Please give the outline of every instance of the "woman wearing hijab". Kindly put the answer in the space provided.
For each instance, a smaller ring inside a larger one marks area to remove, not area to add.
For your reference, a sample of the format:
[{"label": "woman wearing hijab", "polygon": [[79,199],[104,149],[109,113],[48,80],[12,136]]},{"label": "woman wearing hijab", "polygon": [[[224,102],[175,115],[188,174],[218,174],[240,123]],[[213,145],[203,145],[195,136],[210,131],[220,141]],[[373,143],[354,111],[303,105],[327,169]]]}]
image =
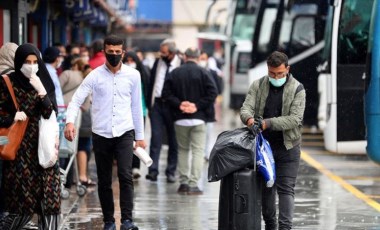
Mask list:
[{"label": "woman wearing hijab", "polygon": [[[144,66],[138,57],[136,53],[132,51],[128,51],[125,55],[123,61],[123,63],[139,71],[140,72],[141,80],[142,92],[142,96],[144,123],[147,113],[147,101],[146,99],[148,98],[147,89],[149,82],[149,73],[144,67]],[[133,179],[137,179],[141,176],[139,171],[140,167],[140,160],[137,156],[133,155],[132,168]]]},{"label": "woman wearing hijab", "polygon": [[[18,47],[18,45],[14,43],[8,42],[7,41],[0,49],[0,76],[4,74],[7,74],[14,71],[14,60],[15,52]],[[2,190],[1,184],[2,178],[2,166],[3,162],[0,158],[0,222],[6,214],[4,211],[4,196]]]},{"label": "woman wearing hijab", "polygon": [[60,209],[60,181],[59,166],[57,162],[53,167],[45,169],[39,165],[38,156],[38,152],[39,120],[41,116],[48,120],[53,110],[57,111],[55,98],[54,85],[42,60],[39,50],[33,44],[23,44],[17,48],[14,61],[15,72],[8,75],[12,84],[17,101],[20,107],[19,112],[15,108],[4,79],[0,77],[0,111],[2,111],[0,118],[0,127],[9,127],[14,121],[29,119],[27,130],[16,156],[16,159],[12,161],[4,161],[3,170],[3,185],[6,210],[9,214],[4,220],[0,229],[6,230],[11,229],[22,229],[25,224],[31,219],[35,213],[38,214],[38,221],[39,229],[48,230],[58,229]]}]

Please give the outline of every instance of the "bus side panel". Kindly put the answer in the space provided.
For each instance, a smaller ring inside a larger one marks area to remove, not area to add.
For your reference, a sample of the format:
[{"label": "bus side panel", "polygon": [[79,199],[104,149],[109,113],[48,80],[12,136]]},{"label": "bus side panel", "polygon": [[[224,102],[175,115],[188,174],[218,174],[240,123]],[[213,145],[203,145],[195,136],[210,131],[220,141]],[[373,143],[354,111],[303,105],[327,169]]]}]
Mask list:
[{"label": "bus side panel", "polygon": [[337,69],[337,108],[337,141],[348,141],[365,140],[364,110],[364,87],[363,74],[365,71],[365,65],[358,65],[348,64],[346,65],[338,64]]}]

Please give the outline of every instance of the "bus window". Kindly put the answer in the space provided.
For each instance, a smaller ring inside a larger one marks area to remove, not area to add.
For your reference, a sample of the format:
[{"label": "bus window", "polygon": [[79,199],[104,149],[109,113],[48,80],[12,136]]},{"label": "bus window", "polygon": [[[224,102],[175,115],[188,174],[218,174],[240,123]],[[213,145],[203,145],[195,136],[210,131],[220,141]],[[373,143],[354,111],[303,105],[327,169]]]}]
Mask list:
[{"label": "bus window", "polygon": [[294,56],[310,48],[316,44],[315,31],[315,20],[314,16],[308,17],[301,16],[296,18],[293,25],[293,32],[291,36],[291,42],[290,40],[291,45],[287,50],[290,56]]},{"label": "bus window", "polygon": [[[276,18],[277,13],[277,9],[275,8],[269,8],[267,9],[266,9],[264,14],[263,17],[263,23],[258,43],[258,52],[266,55],[266,54],[271,51],[268,49],[270,49],[269,45],[271,36]],[[260,61],[262,60],[257,60]]]},{"label": "bus window", "polygon": [[254,22],[256,21],[255,16],[256,15],[250,14],[244,14],[240,15],[237,15],[235,19],[235,23],[232,36],[233,36],[233,39],[240,40],[249,40],[252,38],[254,29]]},{"label": "bus window", "polygon": [[251,61],[250,52],[242,52],[238,54],[237,69],[237,73],[247,73],[249,69]]},{"label": "bus window", "polygon": [[352,64],[365,64],[368,41],[369,27],[370,19],[372,8],[372,1],[351,0],[347,0],[342,8],[342,14],[340,26],[338,45],[338,63],[345,64],[349,63]]},{"label": "bus window", "polygon": [[[290,11],[285,11],[284,17],[281,28],[279,42],[279,49],[289,53],[289,55],[293,56],[316,44],[315,33],[315,19],[310,16],[317,15],[318,6],[315,4],[297,4],[292,6]],[[289,51],[289,45],[291,45],[291,49]],[[293,50],[297,50],[296,54]]]},{"label": "bus window", "polygon": [[[333,25],[334,19],[333,21],[334,13],[334,8],[331,6],[330,5],[328,12],[327,18],[326,22],[327,21],[324,35],[325,47],[322,54],[322,59],[323,61],[327,61],[330,59],[332,46],[332,37]],[[327,68],[330,68],[330,66],[327,66]],[[324,70],[326,70],[325,68]]]},{"label": "bus window", "polygon": [[252,38],[254,30],[256,19],[256,15],[254,12],[256,8],[255,8],[258,3],[258,0],[238,0],[237,2],[234,20],[233,25],[232,37],[236,40],[249,40]]}]

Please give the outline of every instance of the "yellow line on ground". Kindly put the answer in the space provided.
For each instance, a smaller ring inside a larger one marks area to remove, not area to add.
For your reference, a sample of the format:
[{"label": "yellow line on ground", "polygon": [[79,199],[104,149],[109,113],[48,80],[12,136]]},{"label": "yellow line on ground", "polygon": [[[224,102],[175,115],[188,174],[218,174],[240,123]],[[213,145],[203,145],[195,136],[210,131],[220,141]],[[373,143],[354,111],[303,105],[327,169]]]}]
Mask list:
[{"label": "yellow line on ground", "polygon": [[368,197],[375,199],[380,199],[380,195],[368,195]]},{"label": "yellow line on ground", "polygon": [[340,176],[336,175],[329,170],[327,169],[321,164],[314,159],[307,153],[303,151],[301,153],[301,158],[310,165],[328,177],[336,182],[349,192],[353,194],[353,195],[367,203],[368,205],[372,207],[376,210],[380,212],[380,204],[374,200],[370,198],[365,194],[359,190],[355,187],[348,183],[343,179]]}]

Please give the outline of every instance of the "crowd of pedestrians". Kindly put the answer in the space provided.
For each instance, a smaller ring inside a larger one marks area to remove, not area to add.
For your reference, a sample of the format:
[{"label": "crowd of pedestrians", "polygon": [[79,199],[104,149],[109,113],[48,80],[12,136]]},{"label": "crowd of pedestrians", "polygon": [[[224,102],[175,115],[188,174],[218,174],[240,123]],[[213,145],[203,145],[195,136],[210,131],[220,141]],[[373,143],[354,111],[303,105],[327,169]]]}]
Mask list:
[{"label": "crowd of pedestrians", "polygon": [[[13,43],[5,43],[0,50],[0,67],[1,75],[8,74],[20,105],[19,111],[14,108],[4,80],[0,78],[0,106],[1,110],[0,127],[7,127],[15,121],[29,118],[28,127],[15,161],[0,161],[0,219],[1,229],[21,229],[30,223],[34,214],[38,215],[38,229],[58,229],[61,200],[61,189],[59,168],[65,168],[68,163],[68,158],[61,158],[53,167],[45,169],[39,165],[37,151],[39,134],[38,123],[40,117],[48,118],[53,111],[65,114],[65,128],[59,137],[72,141],[79,134],[77,161],[78,179],[69,174],[65,186],[69,189],[76,179],[85,186],[97,186],[101,206],[103,211],[104,229],[115,229],[114,204],[111,185],[113,165],[117,166],[120,188],[121,229],[138,229],[133,220],[133,182],[141,177],[139,158],[133,154],[133,149],[137,147],[145,148],[154,161],[145,178],[150,181],[157,181],[163,143],[169,146],[165,173],[167,182],[172,183],[179,181],[178,194],[199,195],[203,193],[198,184],[207,147],[207,126],[215,121],[214,105],[217,95],[221,93],[221,74],[210,68],[214,64],[208,64],[208,55],[194,47],[181,54],[172,38],[164,40],[158,48],[157,58],[152,66],[147,66],[142,53],[138,48],[126,48],[123,39],[112,34],[102,39],[95,40],[90,47],[74,44],[66,46],[55,44],[42,51],[32,44],[23,44],[19,46]],[[88,163],[93,152],[95,158],[97,178],[90,178],[88,174]],[[147,142],[144,137],[145,122],[148,118],[151,126],[151,139]],[[80,112],[82,125],[75,127],[74,122]]]}]

